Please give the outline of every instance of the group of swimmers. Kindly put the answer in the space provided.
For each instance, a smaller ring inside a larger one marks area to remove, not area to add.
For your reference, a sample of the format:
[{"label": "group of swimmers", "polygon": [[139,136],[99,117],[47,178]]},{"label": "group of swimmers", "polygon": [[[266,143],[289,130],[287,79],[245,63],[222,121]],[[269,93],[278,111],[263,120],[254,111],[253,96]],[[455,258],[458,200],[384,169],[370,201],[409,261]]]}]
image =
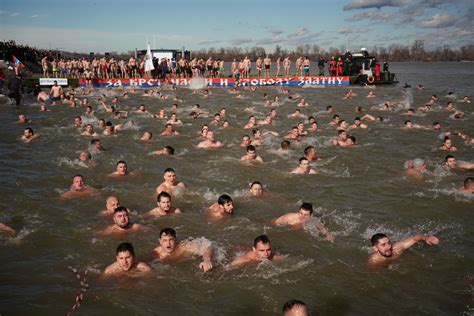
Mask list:
[{"label": "group of swimmers", "polygon": [[[173,228],[165,228],[160,230],[158,237],[159,245],[153,249],[153,259],[170,263],[186,256],[200,256],[199,268],[205,272],[212,270],[216,264],[213,260],[214,249],[212,243],[204,245],[190,240],[178,242],[176,232]],[[262,132],[260,128],[271,125],[278,116],[276,109],[278,105],[278,99],[271,100],[265,95],[265,102],[270,108],[269,114],[259,122],[253,114],[243,127],[243,131],[251,131],[252,136],[244,134],[241,146],[246,152],[240,159],[246,163],[260,164],[264,162],[263,158],[257,154],[257,148],[265,143],[265,135],[280,137],[278,133],[271,131]],[[371,242],[373,251],[367,260],[370,265],[378,265],[398,259],[402,253],[416,243],[423,242],[429,245],[435,245],[439,243],[438,237],[419,235],[411,236],[392,244],[389,236],[379,233],[372,237]],[[105,96],[101,98],[95,110],[90,103],[85,104],[71,91],[64,92],[57,84],[52,87],[49,97],[42,100],[42,110],[48,110],[46,106],[61,103],[76,107],[82,104],[86,109],[86,116],[93,117],[96,111],[102,110],[119,120],[128,117],[128,111],[119,110],[118,98],[114,98],[112,106],[108,105]],[[111,196],[106,199],[106,209],[100,214],[112,218],[113,224],[98,232],[99,237],[114,235],[125,236],[130,233],[147,232],[151,229],[132,221],[130,211],[121,205],[117,197]],[[164,181],[156,188],[157,206],[142,216],[149,217],[158,217],[181,213],[180,209],[172,205],[172,200],[180,190],[185,190],[187,186],[177,179],[174,169],[166,168],[163,174]],[[125,241],[116,248],[115,261],[104,270],[104,276],[117,276],[129,274],[147,274],[153,270],[150,264],[136,260],[133,245]],[[232,260],[225,268],[234,268],[253,263],[284,259],[286,257],[276,254],[272,249],[270,240],[267,235],[261,235],[256,237],[250,250]],[[335,113],[327,126],[337,129],[337,136],[330,142],[334,145],[342,147],[355,146],[355,138],[347,133],[354,129],[366,129],[370,127],[362,121],[381,122],[383,118],[368,114],[356,117],[353,124],[349,124]],[[320,221],[313,217],[313,207],[311,203],[303,202],[297,211],[285,214],[271,221],[275,225],[303,228],[306,221],[311,218],[317,222],[318,232],[325,236],[326,240],[333,242],[335,237]],[[305,123],[299,110],[288,117],[302,119],[282,139],[281,145],[276,152],[283,153],[288,151],[292,142],[299,142],[307,136],[319,132],[319,124],[314,117],[309,117]],[[226,128],[229,124],[224,107],[210,123],[203,126],[199,134],[200,141],[196,143],[196,148],[211,149],[223,147],[223,143],[215,138],[215,134],[209,126]],[[99,135],[92,124],[83,124],[80,115],[74,119],[74,126],[80,129],[80,134],[91,139],[89,149],[80,153],[80,160],[93,166],[92,154],[103,150]],[[209,206],[206,212],[210,219],[219,220],[230,217],[235,212],[232,198],[226,194],[222,194],[215,203]],[[156,114],[149,113],[143,105],[138,105],[135,112],[148,114],[152,118],[164,119],[166,124],[161,136],[180,135],[174,128],[183,124],[175,112],[168,118],[165,112]],[[307,146],[298,162],[298,166],[289,172],[299,174],[313,174],[317,172],[310,164],[322,159],[316,155],[316,146]],[[62,198],[67,199],[82,197],[97,193],[97,190],[86,185],[82,175],[75,175],[69,190],[62,194]],[[120,133],[121,125],[102,120],[98,126],[104,136]],[[426,163],[419,158],[407,163],[405,174],[409,176],[421,173],[420,168],[426,168]],[[451,154],[445,157],[445,167],[450,170],[467,169],[474,168],[473,164],[465,163],[459,164]],[[107,177],[125,177],[131,174],[126,161],[121,160],[116,163],[116,170]],[[311,107],[305,99],[297,95],[291,95],[286,88],[282,93],[287,99],[296,101],[298,109]],[[250,184],[249,195],[253,197],[265,197],[265,192],[261,183],[257,181]],[[26,127],[21,138],[25,142],[31,142],[40,138],[30,127]],[[467,177],[462,192],[474,193],[474,182],[472,177]],[[190,117],[192,121],[205,113],[198,104],[193,106]],[[152,153],[159,155],[173,155],[175,149],[169,145]],[[445,132],[447,137],[464,135],[464,141],[472,143],[472,139],[460,132]],[[0,229],[11,235],[15,234],[14,229],[2,223]],[[146,131],[140,139],[145,142],[152,140],[152,132]],[[20,115],[18,123],[27,125],[30,120],[24,115]],[[445,138],[445,143],[440,150],[454,151]],[[344,94],[344,100],[357,95],[351,90]],[[327,106],[325,114],[334,114],[333,106]],[[63,95],[69,93],[70,98],[54,99],[56,95]],[[391,108],[397,104],[385,102],[384,106]],[[358,116],[362,110],[358,105],[355,110]],[[439,123],[434,125],[433,130],[439,130]],[[367,97],[373,98],[375,94],[371,91]],[[126,93],[137,93],[134,89]],[[239,94],[238,89],[230,93]],[[172,101],[179,103],[179,98]]]}]

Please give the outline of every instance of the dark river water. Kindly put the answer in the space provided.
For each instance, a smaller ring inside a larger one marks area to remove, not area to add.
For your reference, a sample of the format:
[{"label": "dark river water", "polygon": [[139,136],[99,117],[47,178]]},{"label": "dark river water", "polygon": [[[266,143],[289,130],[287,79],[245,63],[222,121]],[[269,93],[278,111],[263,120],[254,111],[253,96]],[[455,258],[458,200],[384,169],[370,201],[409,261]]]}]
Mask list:
[{"label": "dark river water", "polygon": [[[391,71],[397,74],[400,84],[373,89],[376,98],[366,98],[369,88],[350,86],[357,95],[349,100],[341,100],[348,87],[290,88],[290,93],[304,97],[310,106],[300,111],[306,116],[315,116],[322,130],[293,143],[290,154],[278,155],[276,151],[282,139],[299,120],[287,117],[297,108],[276,86],[240,91],[244,98],[238,99],[225,88],[212,88],[209,99],[185,87],[174,91],[161,88],[163,94],[182,99],[176,112],[185,125],[175,127],[180,136],[158,137],[166,121],[133,112],[141,102],[153,114],[164,108],[170,114],[173,101],[142,97],[139,90],[120,102],[119,109],[131,111],[127,119],[116,120],[98,106],[97,96],[105,92],[108,102],[123,90],[94,90],[90,102],[97,111],[95,118],[85,117],[85,107],[71,108],[65,105],[52,106],[50,112],[40,112],[38,103],[27,95],[20,106],[4,105],[0,106],[0,220],[18,230],[15,237],[0,236],[0,315],[64,315],[72,306],[81,287],[79,281],[68,267],[72,266],[82,273],[87,270],[88,289],[77,315],[278,315],[285,301],[295,298],[305,301],[316,315],[467,315],[473,312],[474,253],[473,248],[473,196],[457,192],[466,177],[474,175],[473,171],[447,172],[440,166],[447,153],[435,150],[443,141],[443,133],[429,130],[403,130],[404,111],[424,105],[434,93],[440,97],[430,112],[410,117],[415,124],[431,126],[434,121],[441,121],[442,131],[460,131],[474,137],[473,104],[455,102],[456,107],[466,113],[464,119],[454,120],[444,108],[451,90],[460,100],[464,94],[474,98],[474,63],[391,63]],[[158,245],[158,232],[165,227],[174,227],[180,240],[192,239],[204,244],[211,241],[215,249],[214,270],[205,274],[198,269],[199,258],[170,263],[150,262],[155,270],[147,277],[102,280],[100,275],[106,266],[114,262],[116,245],[125,241],[133,242],[137,260],[151,262],[150,251]],[[414,246],[389,265],[375,270],[367,267],[371,236],[378,232],[388,233],[393,242],[414,234],[437,235],[440,245],[430,247],[422,242]],[[269,136],[257,150],[265,162],[260,165],[249,165],[239,162],[245,150],[239,146],[242,136],[251,131],[242,129],[252,112],[261,121],[270,110],[264,107],[264,93],[272,99],[279,95],[278,117],[273,125],[260,127],[262,131],[275,131],[281,136]],[[98,166],[90,168],[78,161],[79,153],[88,148],[89,139],[80,135],[81,130],[73,126],[74,117],[79,115],[95,125],[97,117],[126,125],[117,136],[99,136],[107,151],[92,155]],[[184,213],[150,220],[141,215],[155,206],[155,189],[162,181],[163,169],[172,167],[188,188],[172,200]],[[132,220],[148,227],[149,231],[114,237],[100,237],[95,234],[112,223],[112,218],[98,216],[109,194],[119,196],[122,205],[132,210]],[[326,241],[308,224],[304,230],[272,226],[271,220],[286,213],[297,211],[302,202],[312,202],[317,216],[336,237],[333,243]],[[355,116],[369,113],[384,118],[384,122],[367,122],[369,129],[349,131],[358,141],[353,148],[331,146],[337,130],[327,124],[333,116],[323,112],[331,104],[336,113],[352,124]],[[266,233],[271,240],[273,252],[289,256],[283,260],[229,270],[224,268],[237,254],[251,249],[254,237]],[[210,127],[225,147],[215,150],[196,149],[201,125],[207,124],[222,107],[226,108],[230,128]],[[208,219],[205,209],[225,193],[232,197],[235,205],[234,217],[218,222]],[[307,144],[315,146],[322,161],[313,163],[316,175],[290,175]],[[68,189],[74,174],[83,174],[87,184],[98,190],[96,195],[64,201],[59,196]],[[429,163],[423,183],[402,176],[404,161],[420,157]],[[474,162],[473,146],[454,136],[453,143],[460,150],[454,154],[458,161]],[[108,178],[118,160],[125,160],[133,174],[120,181]],[[262,198],[249,198],[247,185],[254,181],[262,182],[269,195]],[[20,140],[25,126],[30,126],[42,137],[27,145]],[[154,156],[149,153],[166,145],[174,146],[175,157]],[[193,120],[188,115],[194,103],[212,114]],[[18,125],[15,120],[23,112],[33,121],[28,125]],[[154,142],[146,144],[139,140],[145,130],[153,133]],[[386,112],[381,104],[386,101],[398,101],[399,105]],[[415,88],[417,82],[425,85],[424,92]],[[356,105],[363,107],[362,114],[353,112]],[[402,89],[405,82],[413,88]]]}]

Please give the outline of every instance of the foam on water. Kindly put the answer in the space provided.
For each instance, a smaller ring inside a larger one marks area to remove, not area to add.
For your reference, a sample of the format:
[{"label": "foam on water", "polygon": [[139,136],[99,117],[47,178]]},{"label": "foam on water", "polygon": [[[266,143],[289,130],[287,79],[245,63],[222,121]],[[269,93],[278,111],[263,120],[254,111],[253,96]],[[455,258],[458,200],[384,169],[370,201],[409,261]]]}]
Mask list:
[{"label": "foam on water", "polygon": [[206,79],[201,77],[195,77],[189,81],[189,89],[194,90],[198,90],[203,89],[207,87]]},{"label": "foam on water", "polygon": [[58,166],[62,166],[64,165],[77,168],[78,167],[84,168],[88,168],[89,166],[85,162],[78,159],[71,159],[64,157],[59,157],[58,156],[57,161]]}]

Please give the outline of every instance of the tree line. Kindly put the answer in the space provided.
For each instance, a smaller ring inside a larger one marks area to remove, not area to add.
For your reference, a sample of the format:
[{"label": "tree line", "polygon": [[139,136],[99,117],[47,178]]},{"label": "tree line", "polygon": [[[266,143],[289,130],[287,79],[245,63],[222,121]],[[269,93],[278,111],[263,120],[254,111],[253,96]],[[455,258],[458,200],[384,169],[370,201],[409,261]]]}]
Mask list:
[{"label": "tree line", "polygon": [[[466,45],[462,46],[457,49],[453,49],[448,45],[444,45],[431,50],[425,50],[424,40],[415,40],[412,45],[393,44],[387,47],[383,46],[375,46],[371,48],[367,48],[370,55],[374,55],[377,59],[390,62],[411,62],[460,61],[465,60],[470,61],[474,61],[474,45]],[[239,47],[213,48],[205,48],[192,51],[192,57],[206,59],[210,57],[217,59],[228,61],[232,61],[233,59],[240,60],[246,57],[255,60],[268,54],[273,61],[279,57],[284,58],[288,56],[293,60],[301,56],[308,56],[309,59],[315,60],[322,56],[325,60],[329,60],[333,56],[339,56],[345,52],[345,48],[337,48],[331,47],[326,50],[321,48],[317,45],[309,45],[297,46],[295,50],[289,50],[277,45],[272,52],[265,50],[265,48],[259,46],[243,48]]]}]

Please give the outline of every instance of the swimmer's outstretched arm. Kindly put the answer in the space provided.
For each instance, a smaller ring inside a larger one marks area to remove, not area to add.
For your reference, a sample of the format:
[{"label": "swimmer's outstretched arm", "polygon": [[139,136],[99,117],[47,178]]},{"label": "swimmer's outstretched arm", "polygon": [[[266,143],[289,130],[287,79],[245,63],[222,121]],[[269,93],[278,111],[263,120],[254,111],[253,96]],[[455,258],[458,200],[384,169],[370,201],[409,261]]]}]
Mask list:
[{"label": "swimmer's outstretched arm", "polygon": [[8,235],[14,236],[16,233],[16,231],[12,228],[9,226],[2,223],[0,223],[0,230],[4,232],[10,234]]},{"label": "swimmer's outstretched arm", "polygon": [[335,236],[318,220],[316,224],[316,227],[320,233],[324,235],[326,240],[333,242],[335,238]]},{"label": "swimmer's outstretched arm", "polygon": [[395,251],[402,252],[411,247],[415,244],[421,241],[423,241],[427,244],[431,246],[432,245],[436,245],[439,243],[439,239],[437,237],[433,236],[415,235],[416,236],[411,236],[400,241],[395,243],[393,247]]}]

